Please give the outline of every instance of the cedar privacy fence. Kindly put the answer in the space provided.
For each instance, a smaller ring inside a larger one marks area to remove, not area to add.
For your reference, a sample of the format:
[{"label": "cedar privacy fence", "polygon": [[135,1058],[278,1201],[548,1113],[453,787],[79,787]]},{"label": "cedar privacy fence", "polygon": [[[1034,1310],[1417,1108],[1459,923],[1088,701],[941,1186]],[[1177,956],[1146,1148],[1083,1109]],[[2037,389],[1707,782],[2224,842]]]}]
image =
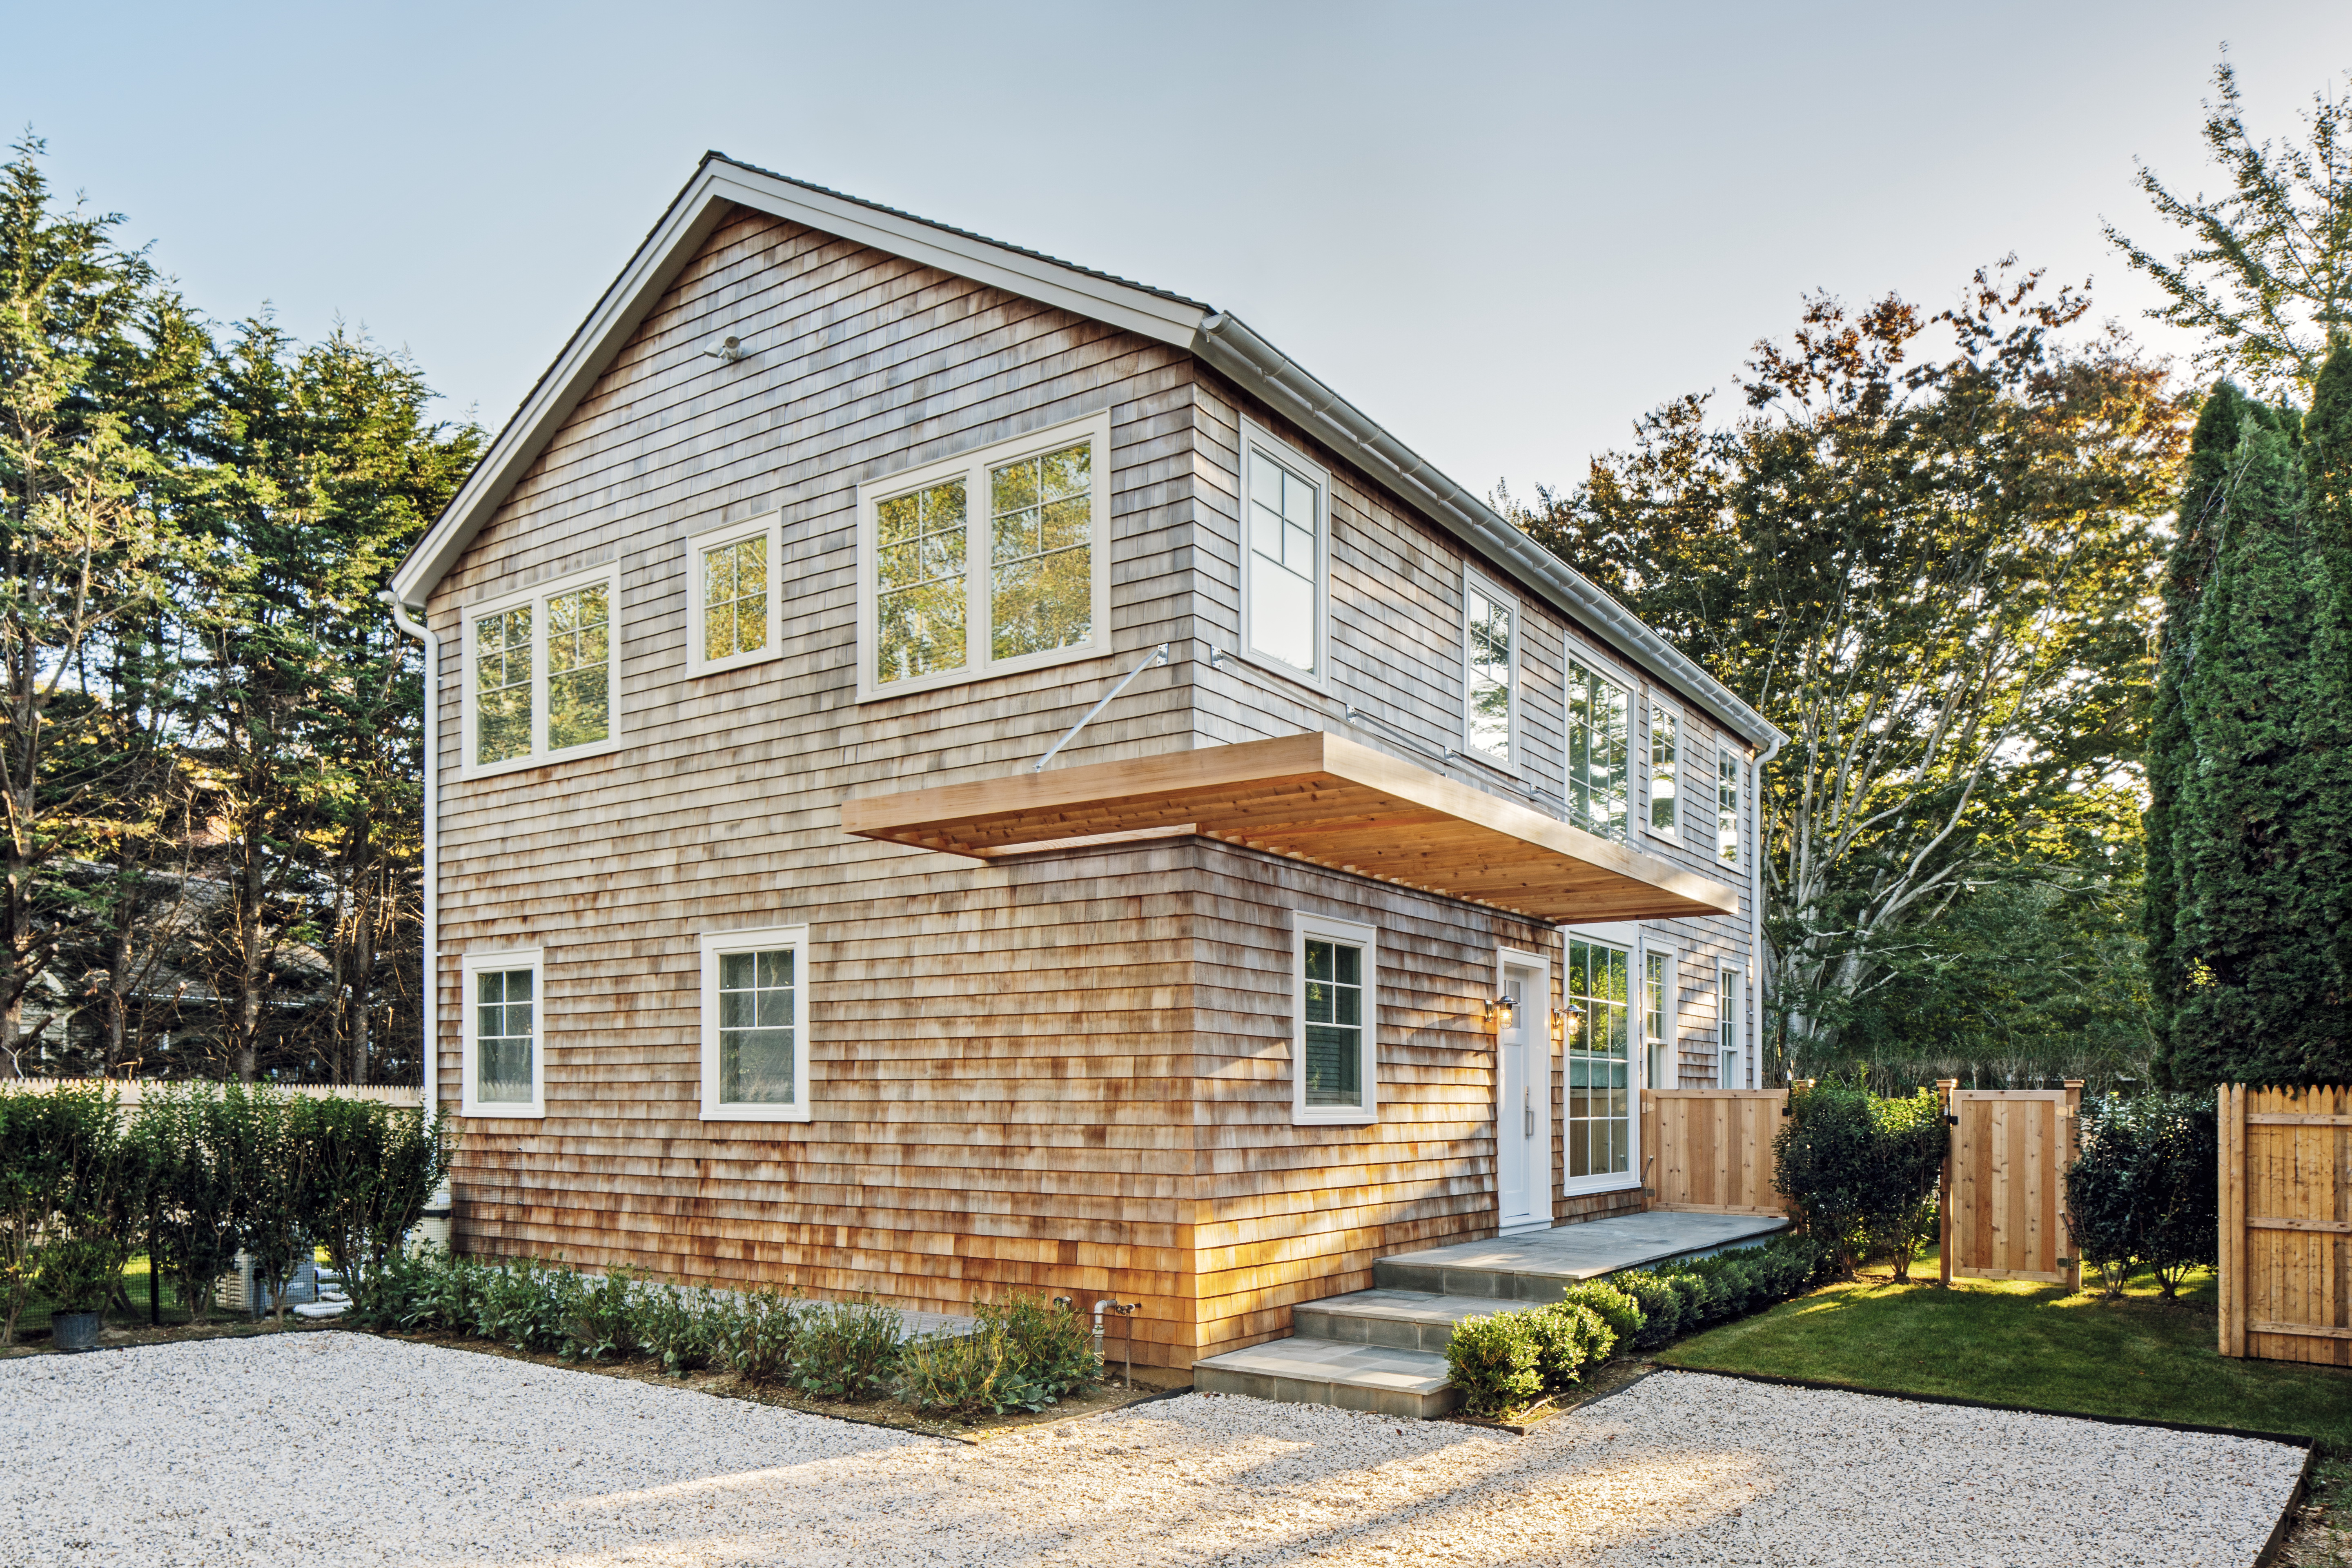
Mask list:
[{"label": "cedar privacy fence", "polygon": [[1760,1090],[1693,1089],[1643,1089],[1640,1100],[1644,1207],[1653,1210],[1751,1215],[1783,1215],[1788,1207],[1778,1187],[1773,1142],[1788,1106],[1788,1089]]},{"label": "cedar privacy fence", "polygon": [[2352,1365],[2352,1089],[2340,1086],[2275,1089],[2231,1084],[2220,1089],[2221,1229],[2220,1234],[2221,1353],[2227,1355]]}]

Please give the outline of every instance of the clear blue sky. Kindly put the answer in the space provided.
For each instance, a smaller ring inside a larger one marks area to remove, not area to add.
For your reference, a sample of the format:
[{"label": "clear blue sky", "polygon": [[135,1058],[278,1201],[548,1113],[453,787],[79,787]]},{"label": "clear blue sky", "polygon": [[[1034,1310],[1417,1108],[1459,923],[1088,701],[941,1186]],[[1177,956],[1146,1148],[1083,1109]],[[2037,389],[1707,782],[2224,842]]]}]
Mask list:
[{"label": "clear blue sky", "polygon": [[2134,320],[2150,294],[2103,245],[2099,217],[2159,235],[2132,182],[2137,155],[2179,187],[2209,186],[2198,110],[2225,38],[2261,129],[2285,134],[2312,93],[2352,68],[2352,3],[1526,5],[234,5],[44,7],[10,15],[0,76],[6,116],[48,139],[55,182],[115,211],[203,310],[230,319],[270,302],[293,331],[317,336],[338,316],[413,353],[453,410],[501,423],[708,148],[1234,310],[1472,489],[1570,481],[1645,408],[1685,391],[1726,386],[1753,339],[1786,331],[1807,289],[1946,303],[1974,267],[2011,251],[2063,278],[2094,277],[2102,313]]}]

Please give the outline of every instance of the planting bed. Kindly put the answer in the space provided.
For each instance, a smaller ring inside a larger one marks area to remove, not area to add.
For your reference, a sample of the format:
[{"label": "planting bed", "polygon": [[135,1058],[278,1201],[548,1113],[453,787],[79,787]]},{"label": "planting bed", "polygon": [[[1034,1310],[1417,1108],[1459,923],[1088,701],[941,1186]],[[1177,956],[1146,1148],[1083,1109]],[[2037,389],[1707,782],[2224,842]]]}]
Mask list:
[{"label": "planting bed", "polygon": [[1014,1433],[974,1447],[659,1385],[354,1334],[324,1331],[0,1363],[0,1562],[28,1564],[460,1564],[1194,1563],[1454,1562],[1883,1563],[2108,1562],[2250,1563],[2285,1505],[2304,1455],[2283,1445],[1778,1388],[1702,1375],[1658,1373],[1517,1437],[1461,1426],[1194,1394]]}]

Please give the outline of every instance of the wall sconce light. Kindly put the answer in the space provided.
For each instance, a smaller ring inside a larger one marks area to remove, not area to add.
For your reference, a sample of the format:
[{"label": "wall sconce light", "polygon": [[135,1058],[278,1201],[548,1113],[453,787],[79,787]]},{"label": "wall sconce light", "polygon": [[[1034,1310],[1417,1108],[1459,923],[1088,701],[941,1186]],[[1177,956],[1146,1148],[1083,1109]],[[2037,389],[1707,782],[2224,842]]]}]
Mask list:
[{"label": "wall sconce light", "polygon": [[1487,1014],[1489,1021],[1498,1032],[1508,1031],[1514,1025],[1516,1014],[1514,1002],[1508,996],[1497,996],[1487,1004]]},{"label": "wall sconce light", "polygon": [[1576,1034],[1580,1021],[1580,1015],[1571,1011],[1555,1010],[1550,1015],[1552,1041],[1555,1047],[1563,1046],[1568,1038]]}]

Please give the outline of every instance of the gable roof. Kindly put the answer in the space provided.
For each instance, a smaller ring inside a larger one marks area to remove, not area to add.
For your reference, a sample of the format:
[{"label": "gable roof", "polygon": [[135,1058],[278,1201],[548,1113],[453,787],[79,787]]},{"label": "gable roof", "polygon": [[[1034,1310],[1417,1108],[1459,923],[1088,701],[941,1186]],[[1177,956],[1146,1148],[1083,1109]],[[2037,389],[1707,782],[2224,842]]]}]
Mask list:
[{"label": "gable roof", "polygon": [[420,606],[732,205],[759,211],[1176,346],[1204,360],[1370,473],[1433,522],[1506,565],[1517,579],[1566,614],[1594,626],[1635,664],[1714,712],[1744,739],[1766,747],[1784,739],[1776,728],[1608,595],[1548,552],[1239,321],[1207,304],[797,180],[710,152],[489,447],[450,503],[394,574],[392,588],[404,605]]}]

